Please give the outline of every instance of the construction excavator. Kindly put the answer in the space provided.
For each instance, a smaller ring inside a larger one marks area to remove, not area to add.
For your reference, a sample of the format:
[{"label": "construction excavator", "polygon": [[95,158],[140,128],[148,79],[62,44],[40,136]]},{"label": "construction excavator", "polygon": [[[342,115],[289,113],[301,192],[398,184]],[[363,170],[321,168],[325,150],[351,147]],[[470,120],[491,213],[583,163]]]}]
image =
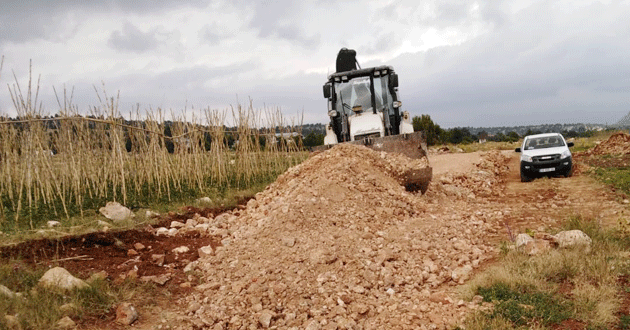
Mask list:
[{"label": "construction excavator", "polygon": [[[364,145],[378,151],[397,152],[414,159],[419,159],[427,156],[427,146],[423,131],[415,132],[408,112],[401,109],[402,104],[398,97],[398,76],[391,66],[382,66],[366,68],[361,68],[356,58],[356,51],[342,47],[338,54],[336,62],[336,72],[328,76],[328,80],[323,86],[323,95],[328,101],[328,115],[331,121],[326,126],[326,134],[323,145],[315,149],[320,150],[329,148],[339,143],[350,143]],[[405,186],[409,190],[425,192],[432,178],[432,167],[427,167],[410,171],[404,175]]]}]

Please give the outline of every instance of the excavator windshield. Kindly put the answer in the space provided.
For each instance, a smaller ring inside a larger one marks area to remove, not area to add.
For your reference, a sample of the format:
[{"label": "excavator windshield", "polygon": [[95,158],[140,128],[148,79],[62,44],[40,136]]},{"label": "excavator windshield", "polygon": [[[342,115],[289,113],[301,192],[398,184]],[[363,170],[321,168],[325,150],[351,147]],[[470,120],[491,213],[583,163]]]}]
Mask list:
[{"label": "excavator windshield", "polygon": [[[336,101],[336,108],[338,111],[342,111],[348,116],[353,115],[352,108],[357,106],[361,106],[364,112],[372,112],[372,98],[370,86],[370,77],[359,77],[346,82],[339,82],[335,83]],[[383,100],[380,89],[380,84],[375,84],[375,91],[376,109],[381,111],[383,107]]]}]

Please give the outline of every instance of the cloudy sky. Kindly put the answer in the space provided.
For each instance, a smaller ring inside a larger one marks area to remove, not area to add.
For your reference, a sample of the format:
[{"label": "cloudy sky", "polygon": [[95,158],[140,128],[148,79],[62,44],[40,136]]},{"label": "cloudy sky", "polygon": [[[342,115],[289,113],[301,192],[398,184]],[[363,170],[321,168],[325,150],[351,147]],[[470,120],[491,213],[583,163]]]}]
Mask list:
[{"label": "cloudy sky", "polygon": [[3,0],[0,12],[0,56],[4,54],[4,67],[0,74],[0,114],[14,115],[15,111],[7,86],[19,82],[23,88],[28,81],[29,59],[33,64],[33,75],[41,77],[40,99],[47,115],[58,112],[53,86],[57,91],[74,88],[74,103],[84,112],[100,103],[93,86],[112,95],[120,92],[119,110],[126,115],[134,107],[192,112],[210,108],[220,110],[252,99],[255,108],[280,108],[287,118],[303,113],[303,123],[327,123],[326,104],[321,91],[328,74],[334,71],[336,54],[341,47],[356,48],[361,66],[392,65],[398,73],[403,108],[413,115],[429,114],[442,127],[467,126],[507,126],[546,123],[614,123],[630,111],[630,1],[530,0],[431,1],[425,0],[362,1],[345,0],[284,1],[142,0],[61,0],[55,1]]}]

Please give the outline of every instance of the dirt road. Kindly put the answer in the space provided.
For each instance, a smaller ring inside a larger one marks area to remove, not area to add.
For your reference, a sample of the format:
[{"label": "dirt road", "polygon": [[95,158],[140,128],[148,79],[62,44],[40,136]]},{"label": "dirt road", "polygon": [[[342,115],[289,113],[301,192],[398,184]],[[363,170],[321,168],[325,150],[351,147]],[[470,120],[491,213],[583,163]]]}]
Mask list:
[{"label": "dirt road", "polygon": [[[505,221],[518,232],[522,232],[526,229],[534,230],[556,226],[570,216],[579,216],[596,219],[606,225],[613,225],[617,223],[621,210],[625,209],[622,203],[622,197],[614,193],[610,189],[589,176],[578,174],[568,178],[561,177],[543,178],[527,183],[520,182],[519,169],[519,155],[511,151],[501,151],[505,156],[509,157],[508,170],[505,177],[505,188],[503,194],[493,199],[492,203],[509,212]],[[474,164],[481,161],[483,152],[469,153],[440,154],[432,155],[431,162],[434,169],[434,174],[438,180],[441,176],[474,171]]]}]

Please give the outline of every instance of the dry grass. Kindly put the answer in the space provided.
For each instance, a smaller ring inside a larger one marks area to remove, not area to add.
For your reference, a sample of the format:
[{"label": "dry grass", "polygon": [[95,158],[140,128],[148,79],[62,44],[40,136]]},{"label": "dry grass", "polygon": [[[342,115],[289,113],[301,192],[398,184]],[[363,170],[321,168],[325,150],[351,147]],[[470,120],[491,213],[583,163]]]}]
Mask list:
[{"label": "dry grass", "polygon": [[[479,292],[480,288],[506,287],[513,292],[520,292],[526,295],[546,295],[557,298],[558,302],[570,307],[570,318],[583,322],[593,328],[606,328],[618,321],[616,315],[621,303],[619,293],[621,289],[618,282],[619,276],[628,273],[627,260],[623,257],[627,252],[627,239],[615,231],[605,231],[599,228],[595,222],[572,217],[567,223],[566,229],[580,229],[589,235],[593,240],[592,248],[559,249],[531,257],[516,251],[508,252],[497,264],[478,276],[465,287],[463,296],[469,299]],[[503,325],[495,326],[491,324],[502,321],[487,315],[475,315],[467,320],[466,329],[503,329]],[[540,306],[542,310],[553,310],[552,306]],[[552,315],[550,317],[566,318],[566,315]]]},{"label": "dry grass", "polygon": [[[89,217],[108,201],[116,201],[133,208],[145,207],[182,201],[189,201],[202,196],[222,196],[233,187],[244,188],[272,181],[277,175],[306,158],[308,153],[303,152],[300,143],[270,143],[276,132],[293,132],[300,123],[288,125],[278,109],[255,110],[251,102],[221,111],[206,109],[201,118],[186,119],[186,109],[179,117],[172,112],[170,121],[161,109],[148,109],[141,115],[137,107],[130,121],[125,121],[118,109],[118,96],[112,97],[96,89],[100,104],[89,108],[89,116],[82,116],[72,101],[72,93],[65,90],[58,98],[59,110],[56,118],[44,118],[38,102],[39,83],[33,84],[31,79],[25,89],[16,82],[9,90],[20,121],[0,117],[0,229],[6,231],[33,230],[47,220],[62,218],[67,222],[74,216]],[[227,129],[228,122],[235,128]]]}]

